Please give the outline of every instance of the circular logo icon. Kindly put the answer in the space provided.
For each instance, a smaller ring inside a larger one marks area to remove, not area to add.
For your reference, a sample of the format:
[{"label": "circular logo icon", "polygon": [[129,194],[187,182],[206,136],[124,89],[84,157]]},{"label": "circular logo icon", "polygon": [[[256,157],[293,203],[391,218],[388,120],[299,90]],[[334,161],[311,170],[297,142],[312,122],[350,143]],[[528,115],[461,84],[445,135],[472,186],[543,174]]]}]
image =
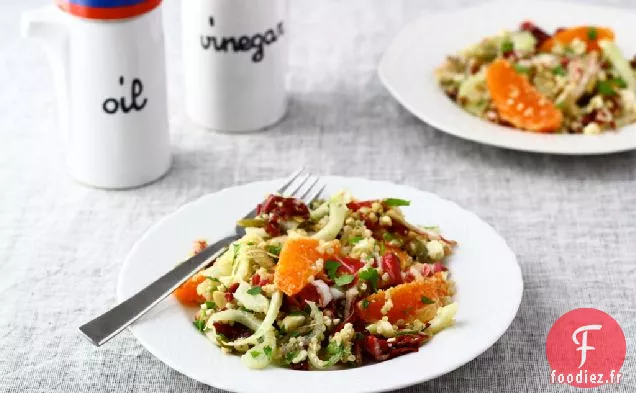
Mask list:
[{"label": "circular logo icon", "polygon": [[604,384],[619,384],[622,376],[619,372],[625,359],[626,353],[626,342],[624,334],[620,326],[611,316],[604,312],[593,308],[580,308],[568,312],[559,318],[554,324],[548,334],[546,344],[546,357],[551,368],[550,382],[556,384],[568,384],[572,386],[584,388],[597,387]]}]

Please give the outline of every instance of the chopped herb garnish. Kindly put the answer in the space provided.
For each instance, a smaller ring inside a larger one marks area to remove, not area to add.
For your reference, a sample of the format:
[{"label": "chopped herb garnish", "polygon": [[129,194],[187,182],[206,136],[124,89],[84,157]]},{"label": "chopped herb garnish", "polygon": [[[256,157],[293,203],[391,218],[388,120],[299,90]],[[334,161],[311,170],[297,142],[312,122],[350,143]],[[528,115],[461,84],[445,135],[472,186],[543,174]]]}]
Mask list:
[{"label": "chopped herb garnish", "polygon": [[213,282],[217,283],[221,283],[219,279],[214,277],[207,276],[206,278],[212,281]]},{"label": "chopped herb garnish", "polygon": [[368,268],[370,269],[363,270],[359,272],[359,275],[360,279],[364,280],[370,283],[374,291],[377,290],[378,279],[379,277],[377,270],[373,268]]},{"label": "chopped herb garnish", "polygon": [[604,96],[612,96],[616,95],[616,91],[613,89],[612,84],[608,81],[599,81],[597,85],[597,92]]},{"label": "chopped herb garnish", "polygon": [[206,323],[204,320],[200,320],[198,319],[194,321],[193,320],[193,324],[200,332],[204,332],[206,329]]},{"label": "chopped herb garnish", "polygon": [[325,263],[325,269],[329,277],[333,280],[335,279],[337,270],[340,266],[340,262],[333,260],[327,260]]},{"label": "chopped herb garnish", "polygon": [[349,243],[352,244],[356,244],[362,240],[363,240],[363,237],[359,236],[354,236],[349,239]]},{"label": "chopped herb garnish", "polygon": [[394,198],[387,198],[383,201],[386,206],[410,206],[410,201],[402,199]]},{"label": "chopped herb garnish", "polygon": [[559,65],[552,69],[552,73],[555,75],[561,76],[565,76],[566,75],[566,71],[564,67],[561,65]]},{"label": "chopped herb garnish", "polygon": [[260,356],[261,353],[257,351],[251,351],[250,353],[253,359],[254,358],[258,358],[256,357]]},{"label": "chopped herb garnish", "polygon": [[612,80],[613,84],[620,88],[626,88],[627,86],[627,84],[624,79],[620,78],[616,78]]},{"label": "chopped herb garnish", "polygon": [[268,253],[278,256],[279,256],[282,248],[282,246],[278,245],[268,245],[267,248]]},{"label": "chopped herb garnish", "polygon": [[290,336],[293,337],[297,337],[301,335],[299,331],[295,331],[291,333]]},{"label": "chopped herb garnish", "polygon": [[206,309],[211,309],[216,310],[217,308],[217,306],[215,302],[211,301],[205,301]]},{"label": "chopped herb garnish", "polygon": [[527,73],[530,71],[530,67],[522,65],[517,63],[518,64],[514,64],[514,68],[517,73]]},{"label": "chopped herb garnish", "polygon": [[286,362],[291,364],[293,360],[298,354],[298,352],[296,351],[290,351],[286,353],[285,358]]},{"label": "chopped herb garnish", "polygon": [[424,304],[434,304],[435,302],[429,298],[425,296],[422,296],[421,298],[421,302]]},{"label": "chopped herb garnish", "polygon": [[413,330],[403,330],[396,333],[396,336],[411,335],[417,334],[420,332]]},{"label": "chopped herb garnish", "polygon": [[361,302],[361,306],[363,309],[367,309],[370,303],[369,300],[365,299],[364,298]]},{"label": "chopped herb garnish", "polygon": [[254,242],[249,242],[245,244],[252,246],[257,244]]},{"label": "chopped herb garnish", "polygon": [[263,343],[264,341],[264,337],[260,336],[262,337],[260,337],[257,339],[258,343]]},{"label": "chopped herb garnish", "polygon": [[234,243],[233,246],[233,260],[235,261],[238,255],[240,248],[240,244],[238,243]]},{"label": "chopped herb garnish", "polygon": [[342,286],[346,285],[350,283],[354,280],[354,276],[350,274],[345,274],[338,277],[334,280],[336,285],[341,286]]},{"label": "chopped herb garnish", "polygon": [[291,316],[306,316],[307,314],[305,312],[301,311],[294,311],[288,314]]},{"label": "chopped herb garnish", "polygon": [[270,360],[272,356],[272,348],[269,346],[267,346],[263,348],[264,355],[265,354]]},{"label": "chopped herb garnish", "polygon": [[395,235],[389,232],[384,232],[383,235],[383,239],[388,242],[389,242],[396,239]]},{"label": "chopped herb garnish", "polygon": [[596,27],[590,26],[587,31],[587,35],[590,40],[596,40],[598,36],[598,32]]},{"label": "chopped herb garnish", "polygon": [[259,286],[255,286],[246,291],[250,295],[256,295],[261,294],[262,290],[263,289]]},{"label": "chopped herb garnish", "polygon": [[253,311],[246,308],[247,307],[241,306],[240,305],[239,310],[240,310],[251,313],[253,313]]},{"label": "chopped herb garnish", "polygon": [[221,333],[217,333],[216,335],[219,340],[223,342],[229,342],[230,340],[225,335]]},{"label": "chopped herb garnish", "polygon": [[501,52],[504,53],[510,52],[513,51],[514,47],[513,43],[510,41],[503,41],[501,45]]},{"label": "chopped herb garnish", "polygon": [[381,242],[380,245],[380,254],[381,256],[384,255],[385,251],[385,246],[384,242]]}]

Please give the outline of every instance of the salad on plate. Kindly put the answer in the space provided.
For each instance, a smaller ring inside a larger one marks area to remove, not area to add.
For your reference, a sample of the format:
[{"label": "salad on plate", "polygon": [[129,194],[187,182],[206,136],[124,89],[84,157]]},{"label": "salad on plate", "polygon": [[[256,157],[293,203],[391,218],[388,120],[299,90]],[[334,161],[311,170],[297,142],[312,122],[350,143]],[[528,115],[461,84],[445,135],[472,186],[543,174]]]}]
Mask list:
[{"label": "salad on plate", "polygon": [[636,122],[636,60],[627,60],[614,42],[614,32],[607,27],[584,26],[561,28],[550,34],[529,21],[522,23],[516,31],[503,31],[447,57],[446,61],[436,70],[437,81],[447,96],[466,111],[487,121],[523,130],[548,133],[599,134]]},{"label": "salad on plate", "polygon": [[[238,221],[246,230],[246,235],[229,245],[228,250],[209,267],[199,272],[175,291],[174,295],[184,304],[197,306],[193,326],[226,353],[239,355],[247,367],[258,369],[272,364],[299,370],[322,370],[337,367],[354,367],[385,360],[416,351],[437,333],[453,324],[458,305],[452,300],[456,289],[445,264],[457,243],[443,237],[437,227],[417,226],[407,221],[400,207],[409,205],[410,201],[394,198],[358,201],[345,192],[338,192],[326,200],[318,200],[307,205],[300,200],[271,194],[258,206],[256,218]],[[196,241],[194,253],[206,247],[206,241]]]}]

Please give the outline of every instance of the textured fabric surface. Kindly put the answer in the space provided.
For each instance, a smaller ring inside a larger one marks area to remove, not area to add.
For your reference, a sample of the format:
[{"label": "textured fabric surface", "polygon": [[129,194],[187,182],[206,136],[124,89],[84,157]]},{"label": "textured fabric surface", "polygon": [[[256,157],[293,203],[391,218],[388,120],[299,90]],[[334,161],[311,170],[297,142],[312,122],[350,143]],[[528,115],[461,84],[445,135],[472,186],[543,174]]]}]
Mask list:
[{"label": "textured fabric surface", "polygon": [[[144,188],[128,191],[102,191],[81,186],[68,178],[63,165],[52,82],[44,54],[36,44],[19,38],[19,12],[46,2],[25,0],[0,3],[0,292],[0,392],[210,392],[217,391],[173,371],[151,355],[126,331],[98,350],[79,336],[77,326],[114,304],[116,282],[122,261],[135,240],[161,217],[186,202],[231,185],[282,176],[302,164],[319,173],[360,176],[411,185],[454,200],[489,222],[504,236],[518,256],[526,285],[520,311],[506,334],[489,350],[465,366],[438,379],[402,390],[408,392],[569,392],[577,389],[548,384],[549,367],[545,359],[545,338],[552,323],[563,313],[577,307],[598,307],[616,318],[626,334],[628,349],[623,384],[599,389],[608,392],[636,392],[636,360],[634,354],[636,328],[636,152],[599,157],[559,157],[511,152],[466,142],[435,131],[402,109],[379,83],[375,70],[379,57],[399,29],[420,12],[464,6],[471,1],[323,0],[291,0],[290,109],[284,121],[265,133],[238,135],[217,134],[194,127],[184,115],[179,30],[179,1],[165,1],[174,167],[164,179]],[[612,6],[630,6],[630,0],[607,2]]]}]

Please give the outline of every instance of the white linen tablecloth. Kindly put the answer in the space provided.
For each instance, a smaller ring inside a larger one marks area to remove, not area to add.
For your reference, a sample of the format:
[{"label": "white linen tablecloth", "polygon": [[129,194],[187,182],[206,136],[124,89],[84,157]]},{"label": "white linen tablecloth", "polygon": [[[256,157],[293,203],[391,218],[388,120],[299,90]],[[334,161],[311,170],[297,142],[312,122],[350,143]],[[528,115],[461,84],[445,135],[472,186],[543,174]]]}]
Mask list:
[{"label": "white linen tablecloth", "polygon": [[[115,304],[115,285],[122,261],[134,241],[157,220],[188,201],[231,185],[286,175],[303,164],[318,173],[359,176],[411,185],[456,201],[493,225],[507,240],[517,254],[525,279],[525,292],[519,313],[506,334],[488,351],[465,366],[438,379],[403,390],[409,392],[574,392],[574,388],[548,384],[549,367],[545,357],[545,338],[552,323],[565,312],[578,307],[599,307],[620,322],[627,338],[628,350],[622,385],[603,387],[604,392],[636,392],[634,350],[636,331],[636,152],[597,157],[561,157],[513,152],[478,145],[442,134],[414,118],[394,101],[380,83],[374,70],[382,53],[402,26],[422,12],[466,6],[472,1],[322,0],[290,0],[290,109],[284,121],[263,133],[236,135],[219,134],[196,128],[184,115],[178,0],[165,1],[165,10],[174,165],[167,177],[147,187],[128,191],[104,191],[81,186],[68,178],[63,163],[51,74],[43,52],[36,43],[19,38],[19,11],[44,4],[43,0],[2,1],[0,5],[0,392],[208,392],[217,391],[173,371],[147,352],[127,331],[97,350],[78,334],[77,326]],[[630,7],[631,1],[610,1],[608,5]],[[445,34],[459,34],[456,25]]]}]

